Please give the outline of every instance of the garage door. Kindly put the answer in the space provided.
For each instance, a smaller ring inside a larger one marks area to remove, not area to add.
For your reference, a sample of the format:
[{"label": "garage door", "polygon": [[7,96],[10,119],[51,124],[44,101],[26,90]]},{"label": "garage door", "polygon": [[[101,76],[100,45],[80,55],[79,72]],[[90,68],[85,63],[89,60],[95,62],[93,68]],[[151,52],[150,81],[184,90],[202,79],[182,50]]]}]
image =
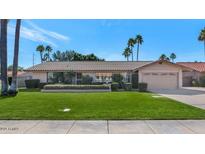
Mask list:
[{"label": "garage door", "polygon": [[178,88],[178,73],[158,73],[154,72],[152,73],[143,73],[142,78],[143,82],[149,83],[148,84],[148,89],[174,89]]}]

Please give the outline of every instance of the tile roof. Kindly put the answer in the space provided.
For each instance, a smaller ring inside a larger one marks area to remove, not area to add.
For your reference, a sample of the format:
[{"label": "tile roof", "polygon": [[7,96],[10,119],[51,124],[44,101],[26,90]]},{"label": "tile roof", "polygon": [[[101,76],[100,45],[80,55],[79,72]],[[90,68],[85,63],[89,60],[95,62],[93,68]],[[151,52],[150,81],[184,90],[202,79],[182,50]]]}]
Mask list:
[{"label": "tile roof", "polygon": [[205,62],[178,62],[177,64],[187,67],[188,67],[199,72],[205,72]]},{"label": "tile roof", "polygon": [[151,63],[153,62],[151,61],[142,61],[136,62],[118,61],[74,61],[72,62],[45,62],[41,64],[36,65],[25,70],[26,71],[130,71]]},{"label": "tile roof", "polygon": [[[22,76],[26,76],[28,74],[26,72],[22,71],[18,71],[17,74],[18,77]],[[7,71],[7,73],[8,77],[12,77],[12,71]]]}]

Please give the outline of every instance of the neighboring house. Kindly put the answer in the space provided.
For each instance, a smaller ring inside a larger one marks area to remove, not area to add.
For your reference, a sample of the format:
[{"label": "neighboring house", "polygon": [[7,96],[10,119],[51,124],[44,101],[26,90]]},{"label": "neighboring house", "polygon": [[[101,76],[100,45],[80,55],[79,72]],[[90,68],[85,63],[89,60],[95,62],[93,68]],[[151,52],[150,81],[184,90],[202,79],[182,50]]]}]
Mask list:
[{"label": "neighboring house", "polygon": [[192,71],[183,71],[183,86],[192,86],[192,81],[195,80],[200,81],[200,78],[203,76],[205,76],[205,62],[178,62],[177,64],[181,65],[182,66],[188,67],[192,69]]},{"label": "neighboring house", "polygon": [[77,61],[75,62],[47,62],[40,64],[34,66],[25,70],[26,72],[30,73],[33,79],[40,79],[41,82],[50,82],[50,79],[52,79],[53,75],[57,72],[65,73],[71,71],[75,72],[75,83],[81,79],[83,75],[88,75],[92,77],[94,82],[112,82],[112,74],[121,74],[126,82],[144,82],[148,83],[148,89],[174,89],[182,87],[182,71],[190,71],[190,69],[186,67],[166,61],[141,61],[137,62],[115,61]]},{"label": "neighboring house", "polygon": [[[32,77],[29,73],[22,71],[18,71],[17,74],[17,84],[19,88],[21,87],[25,87],[25,80],[30,79],[32,79]],[[12,77],[12,71],[8,71],[7,73],[8,77]]]}]

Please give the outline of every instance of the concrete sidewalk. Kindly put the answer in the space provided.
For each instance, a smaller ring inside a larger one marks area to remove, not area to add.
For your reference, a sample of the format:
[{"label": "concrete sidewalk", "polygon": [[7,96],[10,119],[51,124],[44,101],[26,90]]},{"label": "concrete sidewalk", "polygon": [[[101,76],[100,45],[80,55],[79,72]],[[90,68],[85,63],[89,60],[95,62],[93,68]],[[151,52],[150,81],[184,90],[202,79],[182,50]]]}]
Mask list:
[{"label": "concrete sidewalk", "polygon": [[0,120],[0,134],[201,134],[205,133],[205,120],[121,120],[117,121],[109,120],[101,120],[97,121],[91,120],[76,120],[78,121],[70,120],[30,120]]}]

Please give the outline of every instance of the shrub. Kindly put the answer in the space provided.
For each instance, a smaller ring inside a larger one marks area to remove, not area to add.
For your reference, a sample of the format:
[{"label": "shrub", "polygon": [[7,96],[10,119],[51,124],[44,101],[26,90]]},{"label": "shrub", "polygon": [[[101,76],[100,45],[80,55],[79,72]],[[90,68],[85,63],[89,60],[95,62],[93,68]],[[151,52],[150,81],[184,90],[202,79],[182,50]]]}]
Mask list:
[{"label": "shrub", "polygon": [[82,76],[82,80],[81,83],[84,84],[92,84],[93,78],[88,75],[84,75],[86,76]]},{"label": "shrub", "polygon": [[200,86],[205,87],[205,76],[201,77],[200,78]]},{"label": "shrub", "polygon": [[112,80],[113,82],[122,83],[123,77],[121,74],[113,74],[112,76]]},{"label": "shrub", "polygon": [[39,88],[40,80],[38,79],[28,79],[30,80],[25,80],[26,89],[27,88]]},{"label": "shrub", "polygon": [[8,83],[10,87],[12,82],[12,77],[8,77]]},{"label": "shrub", "polygon": [[37,88],[42,89],[43,89],[45,85],[49,84],[47,83],[39,83],[39,87]]},{"label": "shrub", "polygon": [[49,90],[65,89],[75,89],[84,90],[88,89],[86,90],[93,89],[109,89],[111,88],[107,85],[67,85],[55,84],[53,85],[46,85],[45,84],[44,89]]},{"label": "shrub", "polygon": [[146,92],[147,90],[147,83],[144,83],[142,82],[138,84],[139,91],[142,92]]},{"label": "shrub", "polygon": [[93,82],[92,85],[103,85],[105,83],[101,82]]},{"label": "shrub", "polygon": [[114,81],[111,85],[111,90],[114,91],[118,91],[119,87],[119,83],[115,82]]},{"label": "shrub", "polygon": [[123,84],[124,90],[129,91],[133,90],[132,89],[132,84],[130,83],[125,83]]},{"label": "shrub", "polygon": [[192,81],[192,86],[197,87],[199,86],[199,84],[198,80],[194,79]]},{"label": "shrub", "polygon": [[16,91],[8,90],[8,95],[11,96],[16,96],[18,93],[18,91]]}]

